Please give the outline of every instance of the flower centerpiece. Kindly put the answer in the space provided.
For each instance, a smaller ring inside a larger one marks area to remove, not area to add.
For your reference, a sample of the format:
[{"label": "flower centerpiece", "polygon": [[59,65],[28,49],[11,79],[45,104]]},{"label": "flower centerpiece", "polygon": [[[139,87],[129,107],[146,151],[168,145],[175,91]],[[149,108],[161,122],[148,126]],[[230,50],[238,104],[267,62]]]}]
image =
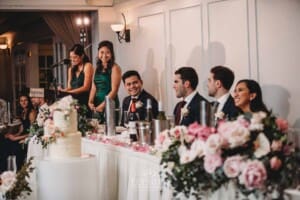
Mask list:
[{"label": "flower centerpiece", "polygon": [[73,99],[71,95],[70,95],[61,99],[50,106],[45,105],[40,108],[39,113],[35,122],[31,126],[29,132],[29,136],[26,140],[27,144],[33,137],[37,142],[41,142],[43,148],[46,148],[50,143],[55,142],[57,137],[63,137],[64,133],[59,130],[54,126],[53,119],[53,115],[54,111],[63,111],[65,117],[68,118],[71,112],[74,108],[78,114],[78,129],[82,134],[82,136],[85,136],[86,131],[93,130],[94,128],[88,121],[86,116],[87,114],[87,107],[84,105],[79,105],[77,100]]},{"label": "flower centerpiece", "polygon": [[32,163],[32,158],[30,158],[22,167],[17,173],[16,173],[12,171],[7,171],[3,172],[0,176],[0,195],[5,198],[8,199],[17,199],[22,196],[26,195],[30,195],[32,191],[27,180],[28,177],[29,179],[29,175],[34,169],[35,168],[31,167]]},{"label": "flower centerpiece", "polygon": [[172,186],[175,196],[181,193],[188,197],[191,195],[196,196],[198,200],[204,195],[210,194],[232,182],[235,186],[236,190],[246,196],[253,194],[257,197],[260,195],[266,196],[275,190],[280,197],[285,188],[292,186],[298,169],[296,156],[296,152],[292,144],[288,142],[287,137],[288,125],[286,121],[278,118],[270,114],[260,112],[258,113],[241,115],[234,121],[221,121],[217,128],[202,126],[196,123],[192,124],[188,127],[182,126],[178,126],[172,129],[163,131],[156,141],[156,146],[161,152],[161,176],[164,182],[168,182]]}]

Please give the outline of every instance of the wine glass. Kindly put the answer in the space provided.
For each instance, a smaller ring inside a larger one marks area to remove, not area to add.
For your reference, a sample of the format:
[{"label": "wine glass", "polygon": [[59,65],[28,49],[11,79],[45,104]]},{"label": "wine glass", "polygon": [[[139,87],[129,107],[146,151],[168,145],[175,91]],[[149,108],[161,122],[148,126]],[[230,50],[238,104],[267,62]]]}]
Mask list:
[{"label": "wine glass", "polygon": [[7,162],[7,170],[10,171],[15,172],[17,171],[16,160],[16,156],[14,155],[10,155],[9,157],[8,155]]},{"label": "wine glass", "polygon": [[128,115],[128,111],[123,111],[123,122],[125,127],[128,128],[128,124],[129,120]]}]

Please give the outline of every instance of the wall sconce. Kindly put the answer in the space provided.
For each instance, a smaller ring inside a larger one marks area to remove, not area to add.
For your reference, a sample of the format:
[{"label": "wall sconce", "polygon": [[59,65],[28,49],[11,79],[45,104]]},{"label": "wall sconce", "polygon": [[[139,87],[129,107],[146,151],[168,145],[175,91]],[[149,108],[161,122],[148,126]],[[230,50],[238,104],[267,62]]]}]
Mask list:
[{"label": "wall sconce", "polygon": [[84,47],[85,45],[85,43],[89,41],[87,41],[88,39],[88,32],[87,27],[89,26],[90,22],[90,21],[89,17],[85,16],[86,17],[77,17],[76,20],[76,24],[80,29],[80,41],[83,45]]},{"label": "wall sconce", "polygon": [[123,13],[122,14],[123,19],[124,23],[125,24],[112,24],[111,27],[112,30],[117,33],[118,39],[121,44],[123,39],[124,40],[126,41],[124,42],[130,42],[130,30],[126,28],[126,19]]},{"label": "wall sconce", "polygon": [[0,37],[0,49],[7,49],[8,48],[7,39],[6,37]]}]

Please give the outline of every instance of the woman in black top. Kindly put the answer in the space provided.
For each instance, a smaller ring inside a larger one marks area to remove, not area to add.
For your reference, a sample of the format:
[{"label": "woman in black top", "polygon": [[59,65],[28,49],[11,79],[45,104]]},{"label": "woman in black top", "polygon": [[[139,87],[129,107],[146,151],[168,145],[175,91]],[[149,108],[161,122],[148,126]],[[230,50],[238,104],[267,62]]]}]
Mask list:
[{"label": "woman in black top", "polygon": [[24,140],[28,135],[29,133],[29,129],[31,125],[35,120],[37,114],[33,107],[31,102],[29,96],[21,94],[19,98],[19,104],[17,110],[17,118],[20,119],[21,123],[18,131],[13,133],[12,132],[8,132],[5,136],[6,140],[5,141],[5,149],[6,157],[10,155],[16,155],[16,159],[17,169],[20,169],[24,162],[26,157],[27,149],[25,145],[23,144]]}]

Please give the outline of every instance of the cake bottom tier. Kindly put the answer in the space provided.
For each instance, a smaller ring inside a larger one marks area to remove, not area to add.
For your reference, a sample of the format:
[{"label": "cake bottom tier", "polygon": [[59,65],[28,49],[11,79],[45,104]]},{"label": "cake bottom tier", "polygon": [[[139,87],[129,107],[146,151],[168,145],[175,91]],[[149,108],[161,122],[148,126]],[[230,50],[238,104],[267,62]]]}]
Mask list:
[{"label": "cake bottom tier", "polygon": [[76,132],[76,133],[67,134],[63,137],[58,137],[56,140],[56,142],[52,143],[48,146],[48,158],[51,159],[63,159],[67,158],[80,157],[81,155],[81,134],[80,132]]}]

